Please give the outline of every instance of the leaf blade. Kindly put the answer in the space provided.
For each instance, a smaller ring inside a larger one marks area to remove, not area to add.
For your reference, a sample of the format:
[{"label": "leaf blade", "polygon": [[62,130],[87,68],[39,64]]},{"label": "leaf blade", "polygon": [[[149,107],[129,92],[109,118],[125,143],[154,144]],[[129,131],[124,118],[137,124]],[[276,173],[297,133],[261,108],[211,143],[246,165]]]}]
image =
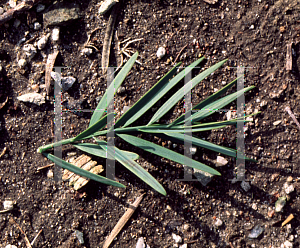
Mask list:
[{"label": "leaf blade", "polygon": [[59,166],[63,168],[71,171],[81,176],[86,177],[95,181],[109,185],[118,187],[123,188],[125,188],[126,187],[122,184],[112,180],[95,174],[83,169],[69,163],[49,153],[42,153],[43,155],[53,162]]},{"label": "leaf blade", "polygon": [[187,166],[201,170],[209,173],[215,175],[221,175],[219,172],[212,168],[208,166],[183,155],[175,152],[164,147],[162,147],[151,142],[138,138],[137,137],[125,134],[118,134],[119,138],[120,137],[127,142],[144,150],[162,157],[169,159],[178,163],[183,164],[190,163]]}]

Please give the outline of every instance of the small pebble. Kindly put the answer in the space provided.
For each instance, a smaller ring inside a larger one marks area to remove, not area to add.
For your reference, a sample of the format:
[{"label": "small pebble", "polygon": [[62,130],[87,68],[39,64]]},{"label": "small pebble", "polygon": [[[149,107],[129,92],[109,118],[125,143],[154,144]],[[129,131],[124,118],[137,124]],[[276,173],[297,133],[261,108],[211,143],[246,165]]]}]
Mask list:
[{"label": "small pebble", "polygon": [[251,187],[249,183],[250,182],[242,181],[241,186],[245,192],[248,192],[249,191]]},{"label": "small pebble", "polygon": [[182,244],[184,245],[179,246],[179,248],[187,248],[187,244]]},{"label": "small pebble", "polygon": [[197,152],[197,148],[195,147],[190,147],[190,154],[193,155]]},{"label": "small pebble", "polygon": [[293,177],[291,176],[290,175],[287,179],[287,182],[292,182],[293,181]]},{"label": "small pebble", "polygon": [[17,7],[16,6],[16,2],[18,1],[13,0],[9,0],[8,3],[11,8]]},{"label": "small pebble", "polygon": [[13,26],[16,28],[18,28],[20,26],[21,22],[19,19],[15,19]]},{"label": "small pebble", "polygon": [[223,223],[222,220],[221,220],[218,218],[217,217],[215,224],[215,226],[219,227],[222,226]]},{"label": "small pebble", "polygon": [[36,8],[36,12],[39,12],[37,13],[41,12],[45,9],[45,5],[41,4],[38,4]]},{"label": "small pebble", "polygon": [[277,120],[279,121],[276,121],[272,124],[275,126],[279,125],[281,122],[281,120]]},{"label": "small pebble", "polygon": [[124,86],[122,86],[118,88],[117,93],[120,94],[124,93],[126,90]]},{"label": "small pebble", "polygon": [[217,168],[219,166],[224,166],[228,163],[228,159],[227,161],[224,157],[220,156],[217,156],[216,163]]},{"label": "small pebble", "polygon": [[294,191],[295,187],[294,189],[294,185],[288,185],[286,182],[283,186],[284,190],[285,190],[286,194],[289,194]]},{"label": "small pebble", "polygon": [[6,200],[3,202],[3,206],[4,210],[11,210],[14,208],[13,204],[14,206],[14,201],[10,200]]},{"label": "small pebble", "polygon": [[45,96],[42,95],[37,93],[29,93],[22,95],[16,98],[20,101],[26,102],[30,102],[35,104],[40,105],[45,103]]},{"label": "small pebble", "polygon": [[19,69],[20,67],[21,69],[25,67],[27,63],[28,62],[24,59],[20,59],[18,62]]},{"label": "small pebble", "polygon": [[45,35],[37,41],[37,46],[39,50],[43,50],[41,49],[45,48],[46,45],[50,36],[50,34],[46,34],[48,35]]},{"label": "small pebble", "polygon": [[288,199],[284,196],[282,197],[280,197],[275,203],[275,211],[277,212],[281,212],[283,208],[286,204],[286,199]]},{"label": "small pebble", "polygon": [[53,170],[51,169],[49,170],[48,170],[47,174],[47,178],[52,179],[54,176]]},{"label": "small pebble", "polygon": [[6,244],[5,248],[17,248],[17,246],[13,245],[9,245],[11,244],[7,245]]},{"label": "small pebble", "polygon": [[77,230],[75,230],[74,234],[75,234],[80,244],[84,244],[84,242],[83,233]]},{"label": "small pebble", "polygon": [[275,210],[272,210],[268,212],[268,217],[271,218],[274,216],[275,212]]},{"label": "small pebble", "polygon": [[123,109],[122,113],[123,112],[124,113],[130,109],[130,107],[128,106],[124,106]]},{"label": "small pebble", "polygon": [[159,47],[156,54],[159,59],[160,59],[165,56],[166,51],[164,47]]},{"label": "small pebble", "polygon": [[264,229],[261,225],[256,225],[251,231],[249,235],[248,234],[248,238],[253,239],[257,238],[263,233]]},{"label": "small pebble", "polygon": [[142,237],[140,237],[137,242],[136,247],[137,248],[145,248],[146,246],[144,240],[144,238]]},{"label": "small pebble", "polygon": [[57,42],[59,39],[60,28],[58,27],[54,27],[56,28],[53,28],[51,36],[51,38],[53,42]]},{"label": "small pebble", "polygon": [[284,242],[281,246],[281,248],[293,248],[293,244],[289,241],[288,240]]},{"label": "small pebble", "polygon": [[194,169],[194,174],[197,178],[200,183],[204,186],[208,186],[207,185],[212,179],[213,175],[209,173],[205,172],[202,171],[194,168],[193,171]]},{"label": "small pebble", "polygon": [[0,8],[0,14],[1,16],[4,12],[4,10],[1,6]]},{"label": "small pebble", "polygon": [[173,233],[172,232],[172,237],[176,244],[179,243],[183,242],[182,241],[182,238],[180,236]]},{"label": "small pebble", "polygon": [[40,23],[38,22],[34,22],[34,30],[38,30],[42,27]]},{"label": "small pebble", "polygon": [[89,56],[93,53],[93,49],[89,48],[85,47],[87,48],[83,48],[81,51],[81,55],[84,55]]},{"label": "small pebble", "polygon": [[26,57],[30,58],[28,59],[30,60],[36,55],[37,51],[35,47],[31,44],[26,44],[23,46],[23,50],[25,53]]}]

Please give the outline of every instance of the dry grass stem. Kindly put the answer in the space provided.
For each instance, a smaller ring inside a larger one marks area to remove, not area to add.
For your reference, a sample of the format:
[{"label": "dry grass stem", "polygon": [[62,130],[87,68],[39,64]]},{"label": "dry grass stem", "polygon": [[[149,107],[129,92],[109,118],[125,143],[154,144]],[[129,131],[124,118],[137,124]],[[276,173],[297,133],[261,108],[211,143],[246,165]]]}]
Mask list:
[{"label": "dry grass stem", "polygon": [[130,206],[118,222],[114,228],[111,233],[107,238],[103,246],[103,248],[108,248],[111,243],[113,240],[118,234],[133,214],[140,203],[144,195],[143,193],[142,195],[137,198],[134,203],[130,205]]}]

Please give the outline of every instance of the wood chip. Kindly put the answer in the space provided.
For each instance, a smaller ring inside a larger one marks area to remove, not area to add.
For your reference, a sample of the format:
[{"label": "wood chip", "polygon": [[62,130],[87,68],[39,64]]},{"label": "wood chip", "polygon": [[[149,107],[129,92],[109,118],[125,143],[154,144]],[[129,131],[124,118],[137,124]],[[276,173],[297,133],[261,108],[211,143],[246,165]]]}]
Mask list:
[{"label": "wood chip", "polygon": [[102,248],[108,248],[113,240],[118,234],[133,214],[140,203],[144,195],[143,193],[142,195],[138,197],[135,201],[127,210],[118,222],[114,228],[111,233],[107,238]]},{"label": "wood chip", "polygon": [[45,74],[45,83],[46,87],[47,95],[49,95],[51,79],[51,72],[53,68],[56,58],[59,52],[60,51],[54,51],[53,53],[48,56],[46,67]]},{"label": "wood chip", "polygon": [[288,223],[294,218],[293,214],[290,214],[287,218],[282,224],[281,227],[282,225],[282,227]]},{"label": "wood chip", "polygon": [[286,61],[286,69],[287,71],[291,71],[292,69],[292,46],[293,42],[289,44],[287,44],[287,48]]}]

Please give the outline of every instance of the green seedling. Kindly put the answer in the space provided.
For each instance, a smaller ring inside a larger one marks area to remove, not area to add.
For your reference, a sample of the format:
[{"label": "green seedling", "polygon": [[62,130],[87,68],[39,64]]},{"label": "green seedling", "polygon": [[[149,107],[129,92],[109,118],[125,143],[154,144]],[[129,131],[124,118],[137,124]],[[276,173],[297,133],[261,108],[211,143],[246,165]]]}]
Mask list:
[{"label": "green seedling", "polygon": [[[140,118],[161,99],[176,85],[201,62],[204,58],[199,59],[177,74],[175,75],[181,63],[177,64],[163,77],[141,98],[127,111],[121,116],[111,128],[107,129],[107,122],[112,118],[114,113],[106,114],[107,104],[113,100],[114,94],[109,92],[116,92],[122,83],[137,59],[138,53],[135,53],[128,61],[117,75],[98,104],[91,118],[88,128],[84,131],[75,137],[64,140],[43,146],[38,148],[38,152],[41,153],[56,164],[81,176],[106,184],[124,188],[124,185],[113,180],[92,173],[77,167],[47,152],[47,150],[61,145],[70,144],[84,152],[97,156],[107,158],[113,158],[119,162],[138,177],[161,194],[166,195],[166,191],[158,181],[148,172],[135,161],[140,156],[132,152],[125,151],[114,147],[114,153],[108,149],[108,143],[102,139],[98,139],[99,136],[105,136],[110,132],[112,132],[123,140],[146,151],[181,164],[187,163],[187,166],[207,172],[216,175],[221,175],[218,171],[204,164],[161,146],[137,137],[137,134],[146,133],[181,143],[184,141],[186,129],[191,130],[192,133],[222,128],[228,125],[234,125],[247,122],[245,119],[247,116],[226,121],[205,123],[202,119],[212,114],[219,109],[223,108],[246,92],[254,88],[254,86],[250,86],[236,92],[220,98],[227,91],[238,82],[236,79],[194,107],[189,118],[185,118],[184,114],[170,124],[156,124],[180,99],[184,98],[185,92],[184,86],[181,88],[158,109],[151,119],[148,124],[141,126],[135,126],[134,123]],[[256,161],[246,157],[239,151],[229,148],[217,145],[192,135],[191,140],[192,144],[218,153],[251,161]],[[191,89],[197,85],[204,79],[224,64],[227,60],[223,60],[200,73],[191,80]],[[81,141],[92,137],[96,143],[82,143]],[[185,125],[186,121],[190,121],[191,126]]]}]

